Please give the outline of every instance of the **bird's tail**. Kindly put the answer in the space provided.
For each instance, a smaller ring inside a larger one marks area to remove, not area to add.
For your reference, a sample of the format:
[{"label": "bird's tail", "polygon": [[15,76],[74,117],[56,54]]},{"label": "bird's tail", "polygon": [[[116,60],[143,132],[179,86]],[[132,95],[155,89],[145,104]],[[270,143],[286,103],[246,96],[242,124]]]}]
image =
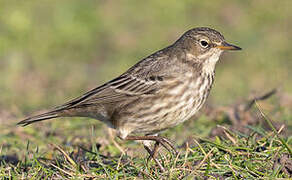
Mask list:
[{"label": "bird's tail", "polygon": [[40,121],[56,118],[61,116],[57,115],[59,114],[59,111],[50,111],[48,112],[34,116],[29,117],[17,123],[17,125],[26,126],[32,123],[34,123]]}]

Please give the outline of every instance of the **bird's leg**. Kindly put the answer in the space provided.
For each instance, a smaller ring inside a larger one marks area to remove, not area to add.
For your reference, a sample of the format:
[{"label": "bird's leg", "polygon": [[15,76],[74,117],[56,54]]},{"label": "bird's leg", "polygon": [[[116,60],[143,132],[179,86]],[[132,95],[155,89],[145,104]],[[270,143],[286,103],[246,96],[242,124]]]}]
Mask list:
[{"label": "bird's leg", "polygon": [[172,153],[171,149],[172,150],[177,154],[177,152],[173,145],[170,142],[170,141],[163,137],[157,136],[127,136],[127,137],[123,139],[128,140],[147,140],[154,141],[160,144],[171,153]]},{"label": "bird's leg", "polygon": [[155,142],[154,147],[151,151],[151,147],[150,149],[151,146],[152,145],[147,142],[149,141],[143,141],[144,147],[148,152],[149,153],[149,157],[147,158],[147,162],[148,164],[151,158],[155,159],[156,157],[156,153],[158,152],[159,144],[160,146],[159,142]]},{"label": "bird's leg", "polygon": [[[161,164],[157,159],[156,157],[155,157],[158,151],[159,147],[160,144],[166,148],[170,153],[172,153],[171,148],[176,152],[176,151],[173,145],[165,138],[157,136],[128,136],[124,139],[127,140],[138,140],[147,141],[143,143],[144,145],[144,147],[149,154],[149,156],[147,159],[147,164],[149,161],[151,157],[159,167],[162,172],[165,172],[165,170]],[[149,149],[150,144],[146,143],[148,141],[155,141],[154,147],[152,151],[150,148]]]},{"label": "bird's leg", "polygon": [[[163,140],[164,141],[168,144],[175,153],[176,156],[178,153],[176,149],[173,145],[169,140],[170,139],[164,138],[166,137],[161,137]],[[157,148],[158,148],[158,147],[157,146]]]},{"label": "bird's leg", "polygon": [[151,158],[155,159],[156,155],[156,154],[158,151],[160,143],[159,142],[155,142],[153,150],[151,152],[150,156],[148,158],[148,162]]},{"label": "bird's leg", "polygon": [[[153,145],[148,141],[150,140],[145,140],[147,141],[143,141],[144,146],[145,148],[149,153],[150,154],[148,158],[147,159],[147,163],[149,162],[152,157],[154,159],[156,156],[156,154],[158,150],[160,143],[156,141],[152,150],[151,151],[151,152],[147,150],[150,150],[150,147]],[[157,134],[153,134],[150,136],[158,136]]]},{"label": "bird's leg", "polygon": [[144,145],[144,147],[149,154],[150,154],[148,158],[147,159],[147,165],[150,159],[151,157],[159,167],[162,172],[165,172],[165,170],[161,164],[156,158],[155,155],[158,148],[155,148],[156,147],[158,146],[156,144],[160,145],[156,141],[155,146],[153,150],[152,150],[146,145]]}]

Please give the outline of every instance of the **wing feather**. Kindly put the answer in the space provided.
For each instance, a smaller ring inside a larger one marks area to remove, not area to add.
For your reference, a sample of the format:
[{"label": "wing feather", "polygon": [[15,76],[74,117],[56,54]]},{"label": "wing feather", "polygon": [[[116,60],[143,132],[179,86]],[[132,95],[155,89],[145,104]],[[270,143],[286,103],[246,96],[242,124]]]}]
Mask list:
[{"label": "wing feather", "polygon": [[88,92],[81,96],[66,103],[65,104],[55,108],[57,110],[65,109],[75,107],[81,105],[99,104],[106,103],[114,103],[133,96],[137,96],[143,94],[148,94],[148,95],[153,93],[158,89],[160,81],[151,81],[147,79],[140,79],[136,77],[128,75],[123,75],[107,83]]},{"label": "wing feather", "polygon": [[[138,63],[132,67],[126,72],[120,76],[84,94],[83,95],[55,108],[55,110],[63,110],[79,106],[86,105],[90,105],[108,103],[115,103],[123,100],[130,97],[143,95],[150,95],[156,93],[160,88],[163,82],[163,78],[166,77],[166,71],[168,71],[170,61],[169,60],[169,56],[160,52],[167,51],[169,48],[166,48],[153,54],[143,59]],[[174,65],[170,67],[175,67]]]}]

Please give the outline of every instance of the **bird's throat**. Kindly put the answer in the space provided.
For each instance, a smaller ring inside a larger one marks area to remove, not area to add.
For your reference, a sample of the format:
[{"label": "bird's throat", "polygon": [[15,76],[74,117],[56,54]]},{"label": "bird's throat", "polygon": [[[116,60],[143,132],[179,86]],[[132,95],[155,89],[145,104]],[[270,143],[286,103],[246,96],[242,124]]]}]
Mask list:
[{"label": "bird's throat", "polygon": [[206,74],[213,73],[215,70],[215,66],[217,62],[219,59],[221,53],[214,53],[214,54],[206,59],[203,64],[202,68],[203,72],[208,73]]}]

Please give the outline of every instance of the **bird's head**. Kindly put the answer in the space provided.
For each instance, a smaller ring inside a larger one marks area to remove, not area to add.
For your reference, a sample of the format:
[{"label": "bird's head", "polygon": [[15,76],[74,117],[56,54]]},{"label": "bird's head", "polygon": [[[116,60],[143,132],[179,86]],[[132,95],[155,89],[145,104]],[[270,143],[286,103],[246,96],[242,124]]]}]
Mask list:
[{"label": "bird's head", "polygon": [[210,63],[215,65],[223,51],[230,50],[241,50],[241,48],[237,46],[230,44],[226,42],[224,37],[217,31],[213,29],[205,27],[198,27],[200,28],[195,28],[190,30],[183,34],[179,40],[174,44],[176,44],[184,47],[182,48],[186,51],[187,57],[196,61],[203,62],[206,64]]}]

